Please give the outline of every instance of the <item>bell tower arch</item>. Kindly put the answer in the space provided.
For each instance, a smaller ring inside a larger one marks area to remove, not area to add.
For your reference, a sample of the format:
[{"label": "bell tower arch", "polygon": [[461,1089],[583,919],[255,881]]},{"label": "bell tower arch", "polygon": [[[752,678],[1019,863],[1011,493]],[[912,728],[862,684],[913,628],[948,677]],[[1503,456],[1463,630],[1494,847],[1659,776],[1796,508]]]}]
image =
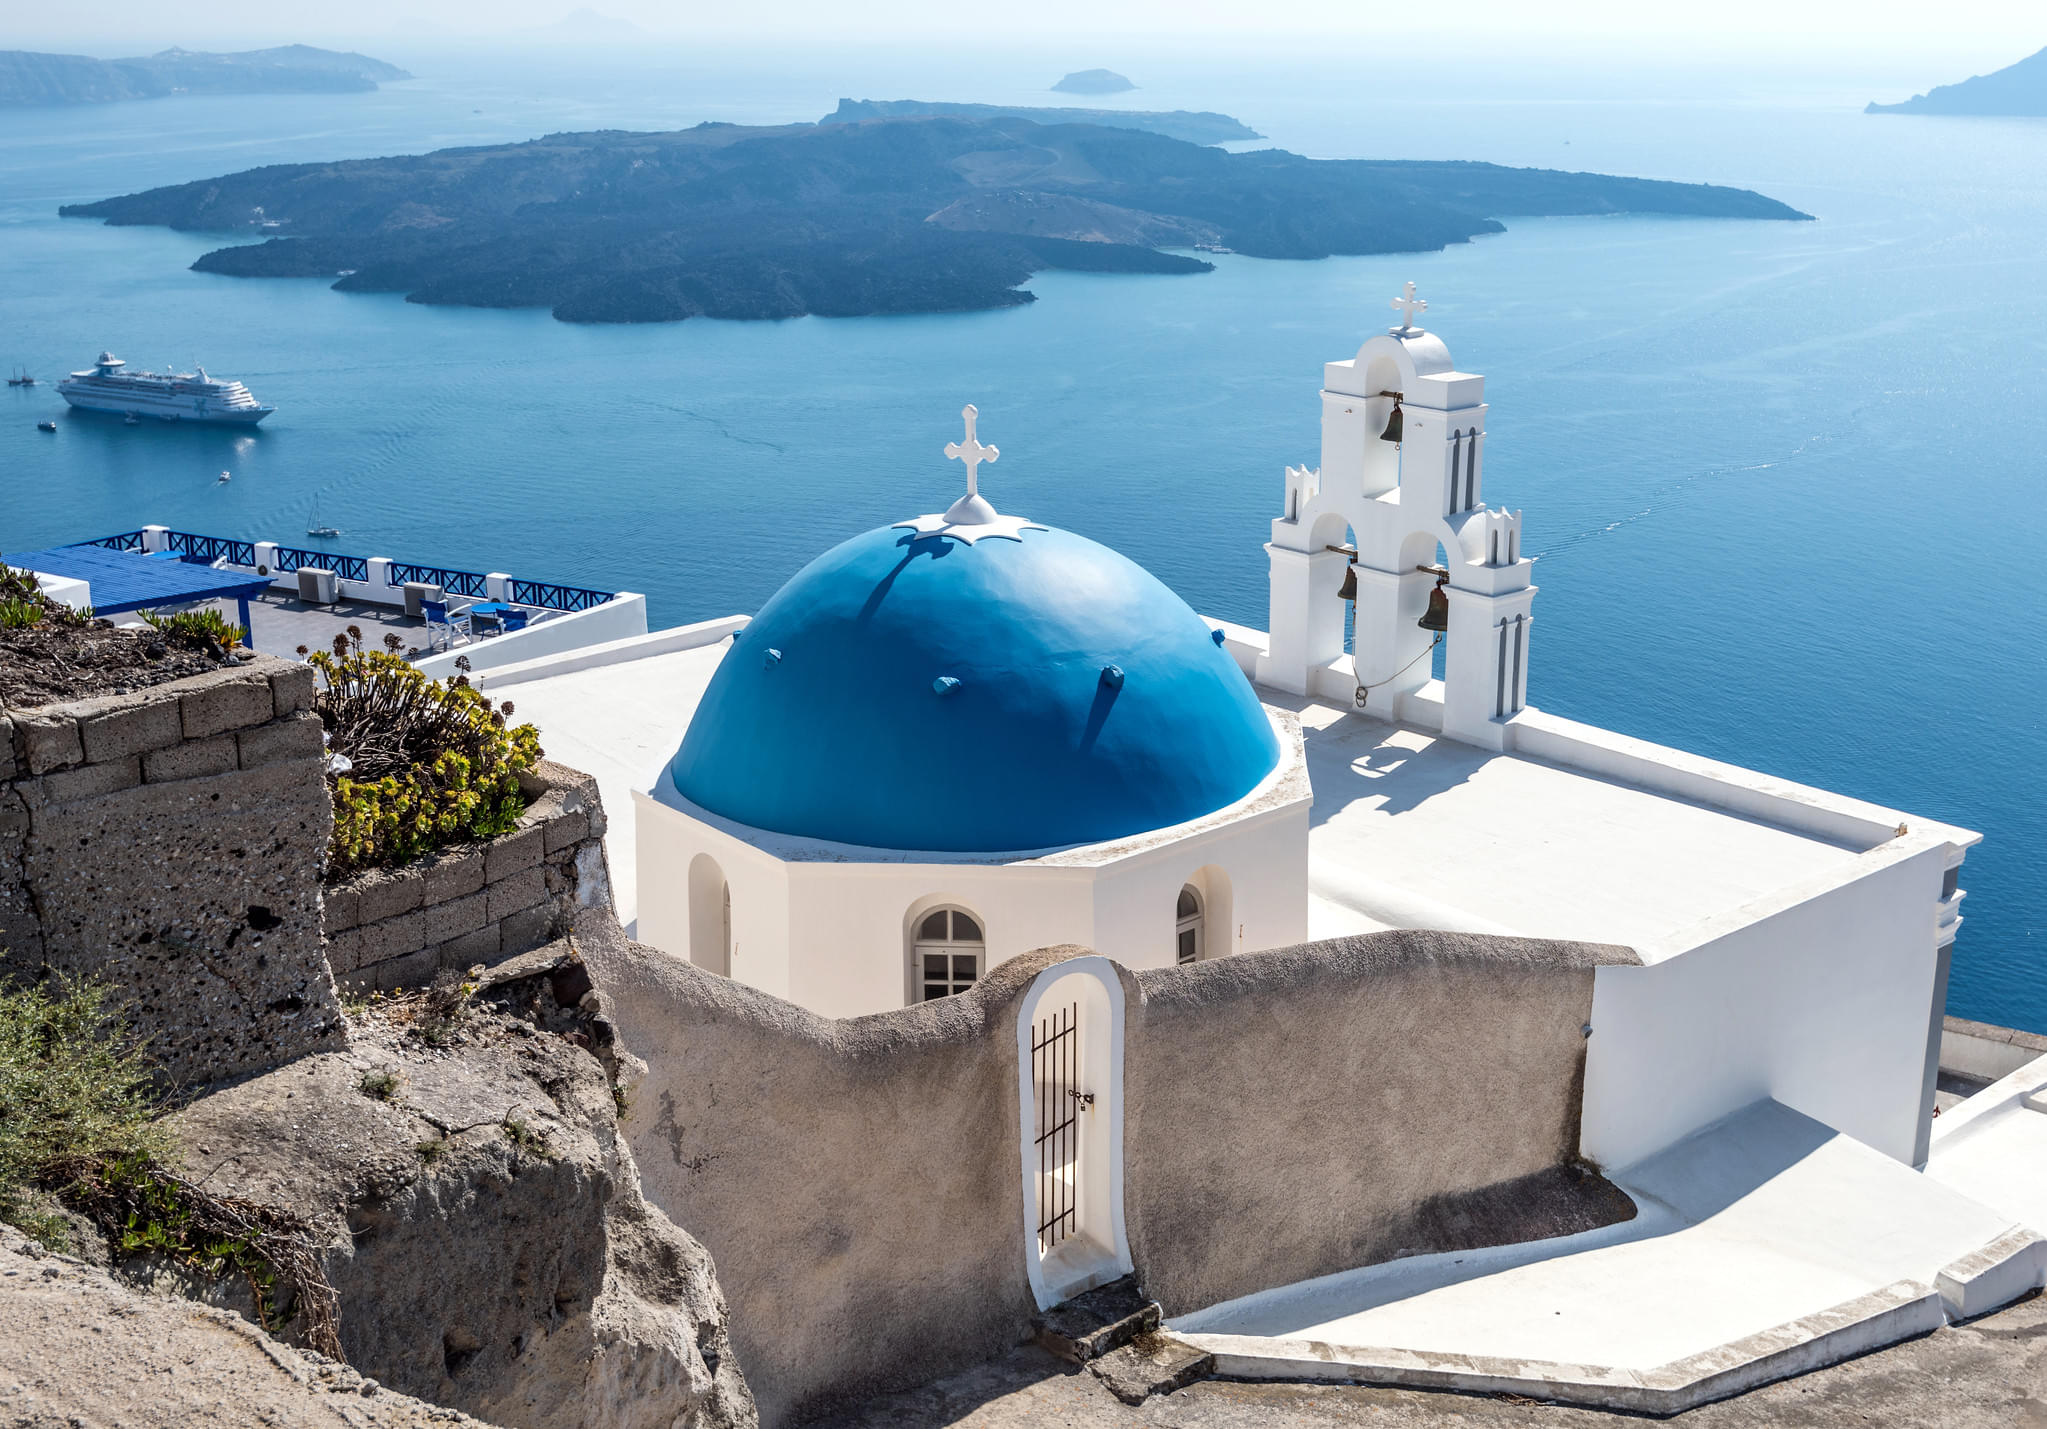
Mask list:
[{"label": "bell tower arch", "polygon": [[[1404,324],[1366,340],[1353,358],[1324,365],[1320,468],[1287,470],[1284,515],[1271,523],[1269,647],[1258,663],[1259,682],[1296,693],[1363,697],[1363,707],[1387,717],[1435,720],[1414,707],[1414,697],[1432,683],[1431,659],[1438,633],[1419,624],[1439,583],[1447,599],[1445,674],[1440,695],[1443,733],[1485,747],[1504,748],[1506,723],[1525,706],[1532,562],[1520,554],[1520,513],[1488,508],[1483,501],[1487,411],[1483,376],[1456,371],[1442,339],[1412,323],[1425,306],[1410,284],[1394,304]],[[1342,630],[1346,565],[1356,592],[1352,651],[1344,653]],[[1338,518],[1355,536],[1354,552],[1331,548]]]}]

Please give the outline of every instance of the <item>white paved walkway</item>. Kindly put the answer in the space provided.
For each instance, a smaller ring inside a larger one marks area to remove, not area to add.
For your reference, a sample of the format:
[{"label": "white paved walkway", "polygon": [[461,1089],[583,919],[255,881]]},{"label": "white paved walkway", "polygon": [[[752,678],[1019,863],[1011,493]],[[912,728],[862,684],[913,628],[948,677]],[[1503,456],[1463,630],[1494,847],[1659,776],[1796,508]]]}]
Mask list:
[{"label": "white paved walkway", "polygon": [[2003,1078],[1944,1113],[1934,1122],[1926,1175],[1951,1189],[1973,1198],[2034,1229],[2047,1228],[2047,1058],[2042,1058]]},{"label": "white paved walkway", "polygon": [[631,931],[637,916],[634,789],[648,789],[663,776],[694,710],[731,640],[711,644],[488,689],[494,699],[513,701],[516,719],[536,724],[546,756],[595,776],[608,820],[606,845],[614,899],[621,923]]},{"label": "white paved walkway", "polygon": [[1183,1333],[1245,1335],[1451,1355],[1651,1370],[1822,1311],[1907,1279],[1932,1287],[1940,1270],[2012,1230],[2012,1219],[1774,1102],[1762,1102],[1613,1177],[1642,1208],[1636,1221],[1577,1236],[1513,1247],[1411,1258],[1277,1289],[1174,1319],[1171,1327]]}]

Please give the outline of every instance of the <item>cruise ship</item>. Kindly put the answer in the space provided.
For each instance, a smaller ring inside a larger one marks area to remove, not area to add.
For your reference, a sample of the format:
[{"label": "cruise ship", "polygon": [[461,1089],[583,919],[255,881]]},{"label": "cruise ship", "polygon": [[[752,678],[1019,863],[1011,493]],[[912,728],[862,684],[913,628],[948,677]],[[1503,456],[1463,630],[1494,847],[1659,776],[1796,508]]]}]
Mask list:
[{"label": "cruise ship", "polygon": [[92,369],[73,373],[58,384],[58,392],[75,408],[156,418],[162,420],[256,425],[275,410],[257,402],[242,382],[210,378],[203,367],[192,373],[128,371],[126,363],[109,352],[102,352]]}]

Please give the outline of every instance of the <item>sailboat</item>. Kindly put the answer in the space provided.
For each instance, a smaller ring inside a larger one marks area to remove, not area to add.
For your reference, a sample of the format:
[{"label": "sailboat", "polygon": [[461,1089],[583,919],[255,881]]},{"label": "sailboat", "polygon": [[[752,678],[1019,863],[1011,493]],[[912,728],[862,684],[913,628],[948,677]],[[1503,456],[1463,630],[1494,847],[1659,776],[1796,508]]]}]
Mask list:
[{"label": "sailboat", "polygon": [[320,516],[319,498],[316,496],[312,517],[306,533],[309,538],[334,538],[342,534],[339,529],[322,523]]},{"label": "sailboat", "polygon": [[18,368],[16,374],[10,376],[7,380],[7,384],[11,387],[31,387],[37,385],[37,380],[24,369]]}]

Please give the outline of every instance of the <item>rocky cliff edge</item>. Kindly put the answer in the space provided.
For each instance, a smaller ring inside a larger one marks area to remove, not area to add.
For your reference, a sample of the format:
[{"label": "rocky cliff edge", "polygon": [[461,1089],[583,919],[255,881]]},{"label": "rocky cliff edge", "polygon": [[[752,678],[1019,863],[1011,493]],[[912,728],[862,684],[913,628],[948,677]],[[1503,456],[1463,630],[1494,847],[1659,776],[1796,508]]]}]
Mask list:
[{"label": "rocky cliff edge", "polygon": [[[313,1055],[206,1094],[172,1116],[188,1180],[215,1193],[281,1207],[313,1225],[338,1302],[341,1343],[350,1364],[388,1389],[519,1429],[747,1429],[758,1417],[729,1340],[726,1308],[708,1252],[646,1201],[618,1121],[639,1064],[620,1049],[571,936],[457,982],[351,1005],[352,1047]],[[169,1377],[205,1388],[242,1374],[231,1345],[215,1374],[210,1351]],[[248,1297],[224,1280],[209,1295],[230,1308]]]}]

